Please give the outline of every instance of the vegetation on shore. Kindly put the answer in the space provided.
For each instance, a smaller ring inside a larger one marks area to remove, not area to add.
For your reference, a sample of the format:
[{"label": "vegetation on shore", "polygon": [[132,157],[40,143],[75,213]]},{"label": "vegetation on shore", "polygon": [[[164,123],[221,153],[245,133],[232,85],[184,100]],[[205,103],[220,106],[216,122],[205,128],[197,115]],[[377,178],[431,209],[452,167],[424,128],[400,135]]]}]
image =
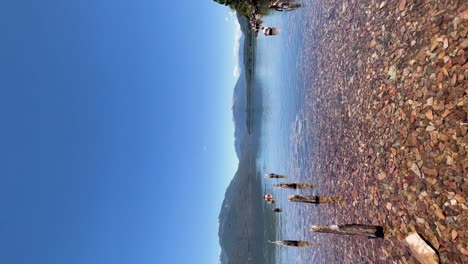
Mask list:
[{"label": "vegetation on shore", "polygon": [[266,11],[268,7],[267,7],[270,1],[266,0],[213,0],[216,2],[220,4],[228,6],[234,11],[245,17],[251,17],[253,13],[254,14],[264,14]]}]

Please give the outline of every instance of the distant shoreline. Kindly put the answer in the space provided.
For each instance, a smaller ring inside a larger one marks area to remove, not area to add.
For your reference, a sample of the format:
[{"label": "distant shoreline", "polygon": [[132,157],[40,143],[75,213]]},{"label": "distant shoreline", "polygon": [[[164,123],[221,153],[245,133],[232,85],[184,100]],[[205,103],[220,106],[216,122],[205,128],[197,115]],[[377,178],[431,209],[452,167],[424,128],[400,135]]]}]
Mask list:
[{"label": "distant shoreline", "polygon": [[241,26],[241,29],[244,35],[244,39],[243,52],[244,58],[243,63],[245,72],[247,88],[246,96],[247,104],[246,110],[247,114],[246,124],[249,135],[252,133],[251,126],[252,118],[251,112],[253,87],[252,82],[254,78],[255,70],[255,58],[257,42],[256,37],[250,27],[249,21],[244,17],[238,14],[238,19]]}]

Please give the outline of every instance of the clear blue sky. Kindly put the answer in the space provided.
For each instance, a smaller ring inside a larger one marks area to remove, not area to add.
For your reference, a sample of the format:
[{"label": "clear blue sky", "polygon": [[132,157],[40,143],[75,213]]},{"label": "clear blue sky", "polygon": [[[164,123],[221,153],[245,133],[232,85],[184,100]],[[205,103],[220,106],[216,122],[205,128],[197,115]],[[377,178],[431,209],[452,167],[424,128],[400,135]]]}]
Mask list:
[{"label": "clear blue sky", "polygon": [[225,190],[237,167],[233,144],[232,91],[236,80],[233,76],[234,25],[228,9],[211,1],[97,0],[66,1],[60,0],[16,0],[0,1],[0,263],[26,264],[181,263],[217,263],[219,254],[217,218]]}]

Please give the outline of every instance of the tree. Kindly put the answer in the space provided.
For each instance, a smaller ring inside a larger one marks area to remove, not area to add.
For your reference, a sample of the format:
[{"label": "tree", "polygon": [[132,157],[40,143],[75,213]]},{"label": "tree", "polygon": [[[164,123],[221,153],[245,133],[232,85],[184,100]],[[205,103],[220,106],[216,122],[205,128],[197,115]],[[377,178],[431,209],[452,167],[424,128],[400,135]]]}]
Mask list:
[{"label": "tree", "polygon": [[216,2],[220,4],[228,6],[234,11],[246,17],[250,17],[249,16],[255,8],[254,4],[246,0],[213,0]]}]

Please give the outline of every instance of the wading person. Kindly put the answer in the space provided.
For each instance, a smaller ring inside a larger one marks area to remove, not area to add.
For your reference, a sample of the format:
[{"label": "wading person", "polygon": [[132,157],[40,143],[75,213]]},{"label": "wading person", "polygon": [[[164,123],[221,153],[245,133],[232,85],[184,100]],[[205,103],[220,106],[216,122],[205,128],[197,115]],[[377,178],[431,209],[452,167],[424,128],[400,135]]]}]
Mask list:
[{"label": "wading person", "polygon": [[271,194],[267,194],[264,196],[264,200],[268,202],[269,203],[274,203],[274,200],[272,195]]},{"label": "wading person", "polygon": [[273,36],[279,34],[280,30],[280,29],[273,27],[264,27],[260,28],[262,29],[265,36]]},{"label": "wading person", "polygon": [[273,185],[274,187],[290,189],[312,189],[313,187],[313,185],[312,184],[304,183],[278,183]]}]

